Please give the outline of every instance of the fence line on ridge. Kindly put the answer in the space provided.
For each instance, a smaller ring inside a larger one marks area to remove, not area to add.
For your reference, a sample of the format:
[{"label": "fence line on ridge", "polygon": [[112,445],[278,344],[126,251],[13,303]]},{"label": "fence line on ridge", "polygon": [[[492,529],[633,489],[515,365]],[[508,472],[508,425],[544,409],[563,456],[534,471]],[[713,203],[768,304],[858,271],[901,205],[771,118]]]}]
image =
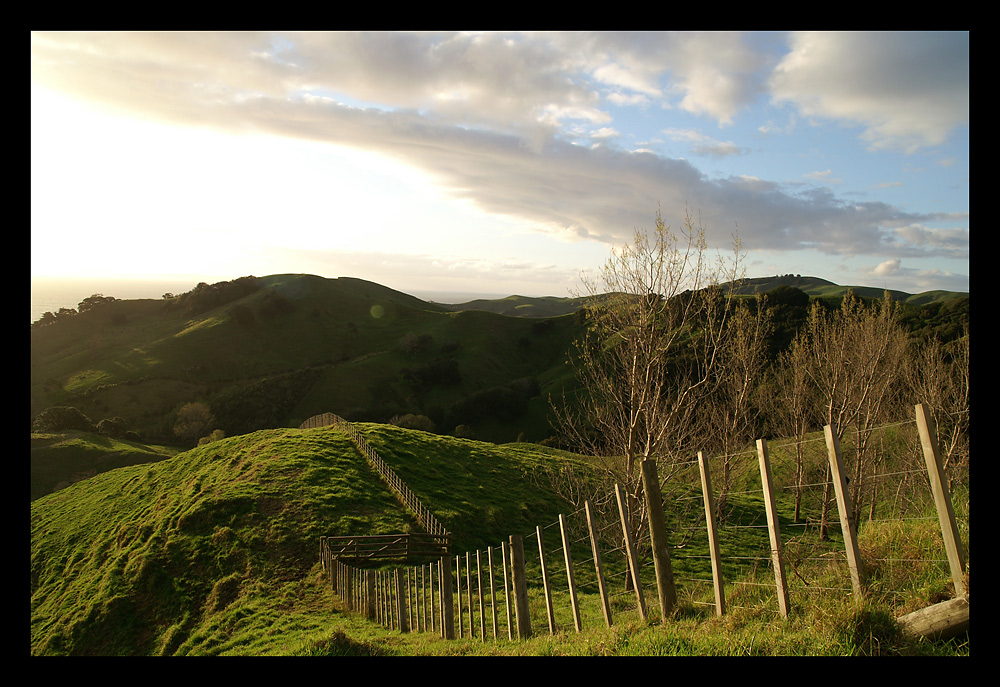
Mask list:
[{"label": "fence line on ridge", "polygon": [[366,458],[370,466],[379,474],[399,500],[414,513],[418,521],[429,534],[443,536],[448,535],[446,529],[422,503],[419,499],[367,442],[351,423],[332,413],[325,413],[311,417],[303,422],[299,428],[304,429],[333,425],[346,431],[358,449]]},{"label": "fence line on ridge", "polygon": [[[669,544],[655,461],[642,462],[643,496],[648,514],[649,541],[635,542],[628,526],[628,505],[619,486],[599,503],[585,501],[582,507],[526,535],[512,535],[495,548],[442,555],[435,560],[388,571],[364,569],[335,554],[330,538],[321,539],[321,564],[345,608],[401,632],[432,632],[443,638],[514,639],[530,637],[540,627],[552,634],[599,623],[611,627],[622,614],[647,622],[667,619],[678,603],[677,582],[711,583],[717,616],[748,603],[764,604],[783,617],[788,617],[791,601],[801,594],[832,593],[859,601],[872,593],[869,574],[892,559],[863,559],[858,542],[859,509],[852,505],[836,428],[826,427],[825,439],[837,520],[843,543],[839,551],[829,542],[819,553],[801,536],[787,533],[793,527],[812,527],[815,523],[780,522],[775,499],[779,488],[826,487],[826,482],[779,487],[771,471],[769,443],[758,440],[754,460],[739,462],[738,469],[756,469],[762,486],[751,495],[762,500],[764,513],[749,517],[741,511],[719,521],[710,467],[714,460],[701,453],[686,468],[697,469],[702,492],[689,498],[700,501],[705,517],[696,540],[707,543],[705,555],[685,552],[696,536],[673,531],[674,542]],[[935,507],[947,565],[957,597],[966,595],[966,557],[940,455],[934,424],[921,404],[916,406],[916,423],[925,470],[907,470],[904,479],[926,479]],[[753,534],[760,540],[760,556],[723,556],[728,541]],[[849,584],[831,586],[807,579],[809,564],[831,567]],[[674,575],[674,567],[700,563],[706,556],[711,562],[711,579]],[[870,523],[880,479],[901,479],[901,473],[872,476]],[[773,582],[751,573],[770,568]],[[748,566],[751,574],[737,580],[739,566]],[[653,560],[653,571],[642,565],[642,553]],[[671,499],[671,509],[684,506]]]}]

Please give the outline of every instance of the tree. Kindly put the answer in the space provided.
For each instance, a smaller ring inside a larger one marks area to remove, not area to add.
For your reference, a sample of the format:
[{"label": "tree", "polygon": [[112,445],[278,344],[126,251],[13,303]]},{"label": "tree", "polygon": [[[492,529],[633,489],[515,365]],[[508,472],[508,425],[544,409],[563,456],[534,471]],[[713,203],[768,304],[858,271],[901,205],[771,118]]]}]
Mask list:
[{"label": "tree", "polygon": [[584,296],[589,296],[584,335],[577,341],[570,359],[579,391],[552,403],[554,429],[560,434],[560,441],[580,453],[599,457],[607,474],[629,491],[633,533],[638,534],[644,515],[639,466],[643,459],[657,459],[661,480],[668,480],[673,466],[691,452],[699,422],[697,401],[710,385],[720,360],[720,350],[732,302],[722,294],[721,281],[737,281],[742,265],[738,239],[732,260],[721,259],[717,265],[710,264],[704,229],[686,214],[681,232],[674,233],[658,213],[654,231],[635,230],[633,242],[613,251],[596,280],[583,279]]},{"label": "tree", "polygon": [[[816,301],[813,305],[807,329],[802,332],[802,344],[808,348],[807,373],[816,391],[819,404],[819,416],[824,423],[835,427],[839,439],[850,426],[858,432],[852,484],[852,512],[857,513],[865,484],[866,466],[875,469],[877,456],[869,455],[869,441],[876,424],[883,421],[891,409],[901,384],[903,364],[907,351],[907,337],[898,320],[898,309],[887,291],[882,299],[870,307],[850,291],[843,298],[839,310],[829,313]],[[825,536],[831,487],[828,471],[820,534]]]},{"label": "tree", "polygon": [[815,387],[811,384],[808,370],[809,354],[807,339],[796,336],[788,349],[780,354],[773,376],[774,393],[767,396],[770,400],[768,416],[771,428],[777,435],[795,439],[795,498],[794,521],[799,522],[801,518],[801,505],[805,479],[804,442],[806,434],[817,424],[817,404]]},{"label": "tree", "polygon": [[78,304],[78,312],[81,314],[89,311],[116,300],[113,296],[104,296],[101,294],[93,294]]},{"label": "tree", "polygon": [[701,405],[705,408],[707,424],[711,429],[701,443],[702,448],[718,453],[722,461],[723,477],[716,506],[718,517],[724,517],[727,496],[732,486],[732,465],[735,454],[759,436],[760,405],[759,400],[762,379],[767,366],[768,342],[772,327],[770,310],[763,295],[758,295],[751,301],[738,301],[724,327],[724,334],[720,341],[718,360],[712,376],[712,384]]},{"label": "tree", "polygon": [[954,480],[954,468],[961,465],[967,465],[969,457],[969,335],[967,326],[963,336],[947,344],[935,337],[921,345],[909,359],[906,369],[907,381],[915,403],[922,403],[929,407],[935,420],[944,466],[950,482]]},{"label": "tree", "polygon": [[178,412],[173,430],[175,435],[184,440],[193,443],[208,433],[210,428],[215,423],[215,419],[207,405],[202,402],[191,402],[182,406]]},{"label": "tree", "polygon": [[69,406],[53,406],[41,412],[32,420],[32,431],[41,433],[50,432],[58,432],[68,430],[73,430],[93,432],[96,428],[89,418],[77,408]]}]

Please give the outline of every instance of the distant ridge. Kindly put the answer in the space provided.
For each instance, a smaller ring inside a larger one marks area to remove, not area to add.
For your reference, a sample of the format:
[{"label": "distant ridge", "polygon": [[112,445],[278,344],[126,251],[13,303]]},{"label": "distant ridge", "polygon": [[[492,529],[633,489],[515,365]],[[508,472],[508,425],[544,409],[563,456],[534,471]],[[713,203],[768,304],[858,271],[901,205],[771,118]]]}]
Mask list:
[{"label": "distant ridge", "polygon": [[849,289],[864,299],[882,298],[886,290],[894,300],[916,306],[924,305],[930,302],[948,300],[954,298],[968,298],[969,292],[956,292],[937,290],[913,294],[897,290],[866,286],[842,286],[821,278],[806,276],[787,274],[768,277],[749,278],[742,283],[740,288],[732,291],[740,295],[750,295],[756,293],[766,293],[782,286],[797,288],[815,298],[841,298]]}]

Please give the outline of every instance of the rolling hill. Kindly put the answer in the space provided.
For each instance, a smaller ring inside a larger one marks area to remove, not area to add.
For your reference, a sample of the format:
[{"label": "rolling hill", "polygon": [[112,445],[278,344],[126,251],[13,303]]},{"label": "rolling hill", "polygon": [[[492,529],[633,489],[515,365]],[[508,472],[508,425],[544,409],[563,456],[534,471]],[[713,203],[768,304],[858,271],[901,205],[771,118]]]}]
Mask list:
[{"label": "rolling hill", "polygon": [[[574,314],[587,302],[581,299],[512,297],[450,306],[433,303],[360,279],[287,274],[200,285],[191,292],[164,299],[112,300],[89,305],[85,312],[30,327],[30,402],[32,418],[52,406],[73,406],[95,422],[118,417],[148,444],[184,444],[173,432],[179,411],[190,403],[205,404],[213,426],[230,436],[265,428],[293,427],[312,415],[330,411],[353,421],[387,422],[396,416],[424,416],[438,432],[501,442],[543,440],[551,434],[546,415],[548,394],[557,394],[572,381],[565,359],[581,325]],[[820,279],[787,275],[750,280],[742,293],[792,287],[820,299],[838,299],[847,289]],[[968,309],[968,294],[934,293],[915,295],[895,294],[915,311],[937,308],[935,318],[956,302]]]},{"label": "rolling hill", "polygon": [[[406,532],[417,525],[370,468],[344,432],[328,427],[308,430],[288,429],[264,430],[215,442],[152,464],[120,467],[36,500],[31,505],[31,654],[36,655],[149,655],[247,653],[295,653],[327,638],[348,620],[334,606],[332,595],[317,568],[319,536]],[[357,425],[371,443],[411,485],[453,535],[457,550],[497,543],[512,532],[527,531],[558,514],[558,499],[525,476],[539,460],[547,460],[552,453],[540,447],[503,447],[387,426]]]},{"label": "rolling hill", "polygon": [[387,421],[396,414],[419,413],[454,426],[475,424],[477,437],[513,440],[522,431],[532,440],[548,436],[543,420],[515,426],[524,403],[509,402],[500,422],[485,419],[473,406],[490,395],[502,396],[516,380],[528,380],[536,398],[564,378],[563,360],[576,330],[571,315],[538,319],[514,318],[475,309],[455,311],[359,279],[322,279],[306,275],[278,275],[256,279],[254,290],[217,304],[206,298],[201,306],[189,299],[114,301],[49,326],[31,328],[31,416],[50,406],[75,406],[93,419],[120,416],[147,440],[169,441],[176,412],[186,403],[200,401],[209,404],[221,429],[230,435],[268,427],[293,426],[315,414],[332,411],[348,419]]}]

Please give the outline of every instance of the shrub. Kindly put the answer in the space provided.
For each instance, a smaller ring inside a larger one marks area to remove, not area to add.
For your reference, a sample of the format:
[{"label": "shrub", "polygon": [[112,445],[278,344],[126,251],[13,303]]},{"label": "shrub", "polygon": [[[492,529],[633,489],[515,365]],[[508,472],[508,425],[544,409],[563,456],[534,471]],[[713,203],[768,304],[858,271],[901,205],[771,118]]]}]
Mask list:
[{"label": "shrub", "polygon": [[129,431],[126,421],[122,418],[117,416],[115,417],[102,419],[97,425],[97,432],[102,435],[120,439],[125,438]]},{"label": "shrub", "polygon": [[32,432],[57,432],[67,430],[94,431],[95,427],[91,420],[76,407],[54,406],[43,411],[32,421]]},{"label": "shrub", "polygon": [[396,415],[390,420],[390,424],[407,429],[413,429],[428,432],[435,432],[435,423],[428,417],[424,415],[406,414],[404,415]]}]

